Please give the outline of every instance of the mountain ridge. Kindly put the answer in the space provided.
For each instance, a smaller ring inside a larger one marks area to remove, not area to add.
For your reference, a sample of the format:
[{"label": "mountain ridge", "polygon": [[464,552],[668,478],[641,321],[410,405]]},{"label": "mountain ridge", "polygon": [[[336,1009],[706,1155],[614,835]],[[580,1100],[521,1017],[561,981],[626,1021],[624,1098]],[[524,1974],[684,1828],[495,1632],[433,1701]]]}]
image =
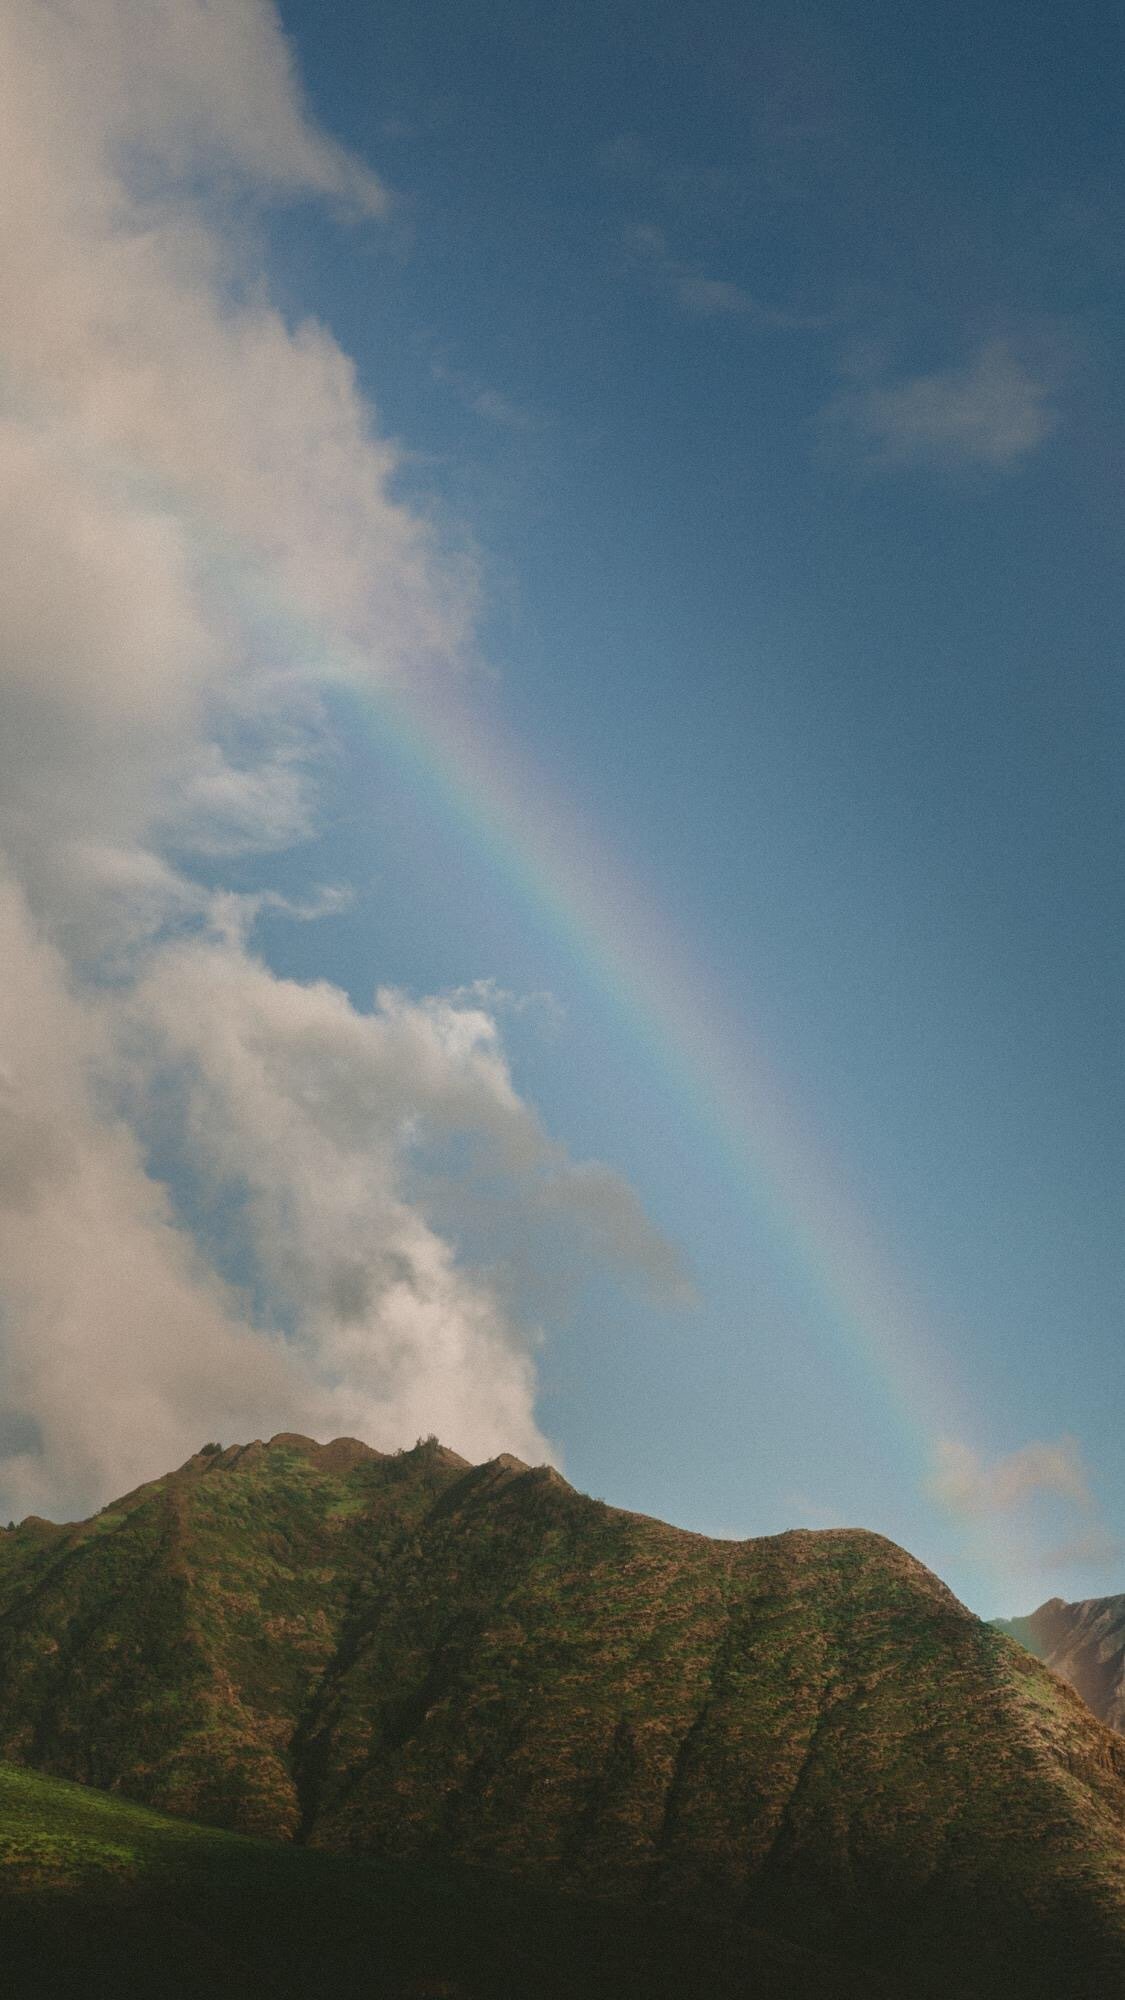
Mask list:
[{"label": "mountain ridge", "polygon": [[1025,1617],[992,1621],[994,1628],[1017,1641],[1076,1689],[1099,1719],[1119,1733],[1125,1733],[1125,1593],[1070,1602],[1054,1597]]},{"label": "mountain ridge", "polygon": [[1017,1960],[1030,1980],[1125,1976],[1125,1742],[1097,1722],[1070,1687],[966,1609],[914,1556],[864,1529],[800,1530],[741,1542],[718,1542],[580,1495],[551,1467],[528,1467],[506,1453],[476,1468],[430,1439],[403,1454],[288,1434],[201,1453],[78,1524],[24,1523],[0,1536],[0,1756],[198,1820],[330,1851],[494,1870],[535,1889],[740,1919],[811,1947],[871,1961],[908,1947],[918,1962],[948,1963],[948,1992],[989,1992]]}]

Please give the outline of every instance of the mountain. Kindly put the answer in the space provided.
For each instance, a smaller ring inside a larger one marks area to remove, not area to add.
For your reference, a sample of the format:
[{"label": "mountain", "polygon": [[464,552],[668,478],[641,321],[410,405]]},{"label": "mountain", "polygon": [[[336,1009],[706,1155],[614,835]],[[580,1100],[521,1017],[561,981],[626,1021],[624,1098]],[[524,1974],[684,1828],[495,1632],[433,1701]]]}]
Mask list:
[{"label": "mountain", "polygon": [[1010,1636],[1072,1685],[1102,1721],[1119,1732],[1125,1732],[1125,1594],[1071,1603],[1052,1598],[1027,1617],[993,1621],[996,1629]]},{"label": "mountain", "polygon": [[[1125,1980],[1125,1741],[1100,1725],[1073,1691],[1023,1649],[975,1618],[916,1560],[875,1534],[841,1530],[718,1543],[580,1496],[553,1470],[503,1457],[473,1468],[433,1441],[398,1455],[289,1436],[201,1454],[80,1525],[29,1520],[0,1536],[0,1753],[13,1762],[238,1833],[424,1871],[466,1870],[532,1895],[617,1910],[619,1922],[736,1925],[869,1972],[868,1992],[885,1973],[896,1995],[1106,1994]],[[718,1993],[712,1972],[680,1990]]]}]

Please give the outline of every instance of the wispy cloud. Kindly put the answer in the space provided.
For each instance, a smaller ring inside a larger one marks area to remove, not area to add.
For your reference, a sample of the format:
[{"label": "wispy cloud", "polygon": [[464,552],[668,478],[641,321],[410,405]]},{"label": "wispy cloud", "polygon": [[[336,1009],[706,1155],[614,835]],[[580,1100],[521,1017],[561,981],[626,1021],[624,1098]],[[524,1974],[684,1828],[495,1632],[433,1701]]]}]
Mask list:
[{"label": "wispy cloud", "polygon": [[936,1444],[929,1488],[931,1495],[957,1516],[976,1518],[1006,1514],[1036,1496],[1050,1496],[1089,1512],[1095,1504],[1077,1440],[1067,1436],[1052,1442],[1032,1442],[989,1462],[967,1444],[947,1437]]},{"label": "wispy cloud", "polygon": [[1119,1566],[1125,1559],[1125,1542],[1106,1528],[1096,1526],[1044,1551],[1038,1559],[1038,1566],[1043,1570],[1051,1572],[1071,1569]]},{"label": "wispy cloud", "polygon": [[848,1525],[848,1519],[837,1507],[823,1502],[805,1491],[797,1490],[784,1495],[784,1504],[793,1526],[805,1528],[840,1528]]},{"label": "wispy cloud", "polygon": [[830,324],[824,316],[804,313],[767,303],[738,283],[709,275],[701,265],[672,254],[665,231],[656,225],[642,225],[630,230],[625,240],[652,285],[684,312],[696,318],[736,317],[761,330],[814,329]]},{"label": "wispy cloud", "polygon": [[436,356],[431,362],[431,373],[435,381],[451,389],[467,409],[487,422],[515,431],[527,431],[537,427],[539,420],[531,410],[495,388],[481,382],[469,372]]},{"label": "wispy cloud", "polygon": [[743,172],[715,162],[673,161],[659,157],[634,134],[624,133],[599,148],[597,158],[601,169],[618,185],[638,192],[648,201],[686,218],[730,213],[748,206],[753,194],[752,182]]},{"label": "wispy cloud", "polygon": [[1059,421],[1051,379],[1022,359],[1005,340],[986,342],[964,363],[946,369],[844,389],[828,405],[821,420],[829,430],[854,442],[871,462],[892,465],[978,465],[1007,469],[1030,455],[1056,430]]},{"label": "wispy cloud", "polygon": [[503,987],[493,977],[484,977],[450,990],[443,997],[454,1006],[473,1005],[483,1007],[494,1016],[533,1016],[544,1030],[554,1033],[562,1027],[566,1019],[566,1009],[557,996],[547,988],[521,992]]}]

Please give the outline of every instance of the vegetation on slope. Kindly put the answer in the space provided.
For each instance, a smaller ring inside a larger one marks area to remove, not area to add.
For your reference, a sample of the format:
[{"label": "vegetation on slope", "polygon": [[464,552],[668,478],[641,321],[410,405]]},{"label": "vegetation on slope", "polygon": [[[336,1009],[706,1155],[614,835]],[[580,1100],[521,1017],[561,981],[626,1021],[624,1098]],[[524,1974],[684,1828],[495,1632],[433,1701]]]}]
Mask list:
[{"label": "vegetation on slope", "polygon": [[10,1758],[222,1826],[433,1869],[499,1870],[529,1890],[743,1922],[855,1963],[883,1963],[910,1992],[936,1967],[949,1993],[1097,1991],[1125,1970],[1125,1749],[1049,1671],[966,1612],[921,1565],[879,1537],[845,1530],[721,1544],[583,1498],[553,1472],[502,1458],[475,1470],[434,1444],[388,1458],[347,1440],[325,1447],[286,1436],[263,1445],[206,1453],[77,1527],[29,1523],[0,1538],[0,1750]]}]

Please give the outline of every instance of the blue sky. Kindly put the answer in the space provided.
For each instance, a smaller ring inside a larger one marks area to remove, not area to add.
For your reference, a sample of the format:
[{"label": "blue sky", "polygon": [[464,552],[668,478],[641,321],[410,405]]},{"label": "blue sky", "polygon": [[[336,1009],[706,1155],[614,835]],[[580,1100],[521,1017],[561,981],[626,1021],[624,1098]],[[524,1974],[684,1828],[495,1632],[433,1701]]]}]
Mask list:
[{"label": "blue sky", "polygon": [[[301,237],[291,251],[294,287],[314,274],[390,428],[420,453],[419,484],[481,535],[492,577],[488,647],[510,721],[611,845],[645,876],[734,1006],[744,993],[781,1070],[848,1174],[890,1258],[933,1322],[991,1453],[1073,1433],[1111,1513],[1119,1488],[1122,1128],[1118,1035],[1122,601],[1111,483],[1121,440],[1118,370],[1120,143],[1111,10],[855,8],[538,8],[285,9],[317,112],[402,190],[404,240],[365,258]],[[791,1311],[758,1224],[638,1053],[534,921],[484,881],[434,941],[376,892],[372,922],[424,988],[479,976],[565,994],[562,1033],[519,1036],[519,1076],[559,1130],[622,1166],[689,1252],[702,1297],[692,1324],[654,1333],[642,1309],[612,1311],[613,1335],[567,1328],[551,1415],[577,1477],[699,1523],[782,1526],[793,1493],[907,1536],[935,1536],[899,1454],[818,1324],[812,1342],[828,1395],[776,1354]],[[1045,1578],[1044,1594],[1112,1586],[1112,1565]],[[678,1133],[674,1174],[653,1175],[671,1120]],[[483,953],[477,902],[495,906]]]},{"label": "blue sky", "polygon": [[[282,4],[314,140],[299,136],[266,10],[232,5],[246,41],[160,55],[158,104],[178,106],[180,149],[124,122],[104,142],[138,215],[152,193],[123,158],[159,159],[160,228],[192,203],[237,273],[198,279],[241,298],[240,256],[297,347],[309,316],[353,364],[368,429],[391,442],[383,522],[423,521],[441,584],[408,617],[396,570],[373,631],[406,629],[406,735],[375,684],[342,677],[269,753],[271,813],[291,777],[317,796],[267,837],[98,832],[99,850],[158,852],[180,885],[129,960],[128,1032],[114,1028],[116,1089],[152,1180],[221,1283],[248,1289],[254,1337],[310,1342],[318,1251],[295,1278],[279,1246],[297,1211],[325,1237],[361,1226],[309,1141],[309,1186],[267,1187],[253,1163],[276,1114],[199,1154],[198,1131],[247,1114],[243,1084],[177,1012],[177,995],[219,993],[216,897],[242,898],[220,990],[280,1035],[279,995],[328,981],[364,1023],[377,987],[408,995],[411,1034],[476,1006],[503,1048],[512,1090],[557,1154],[506,1125],[480,1098],[467,1126],[448,1078],[421,1159],[384,1159],[368,1237],[415,1227],[499,1300],[532,1365],[534,1422],[582,1488],[712,1533],[860,1522],[906,1543],[985,1613],[1123,1587],[1125,1484],[1120,1445],[1122,1248],[1120,559],[1121,19],[1111,7],[742,7]],[[136,418],[109,441],[215,536],[236,483]],[[241,547],[273,620],[244,620],[240,660],[297,624],[298,556],[239,498]],[[211,130],[191,93],[219,60],[261,96],[261,143]],[[123,984],[28,871],[27,901],[87,995]],[[310,527],[332,568],[341,490],[302,430]],[[409,679],[431,604],[459,594],[457,664]],[[586,1255],[588,1174],[604,1167],[614,1255]],[[245,777],[264,711],[244,706],[220,730],[228,766]],[[742,1050],[771,1082],[780,1130],[761,1136]],[[481,758],[426,721],[451,700]],[[328,885],[349,891],[313,922],[286,911]],[[900,1341],[880,1319],[883,1278],[909,1317]],[[499,833],[484,798],[489,755],[505,788]],[[435,1395],[435,1429],[458,1421],[453,1377]],[[98,55],[129,80],[127,33]],[[27,1423],[46,1436],[46,1403],[26,1394]],[[215,1410],[256,1412],[244,1383]],[[527,1208],[529,1170],[551,1188]]]}]

